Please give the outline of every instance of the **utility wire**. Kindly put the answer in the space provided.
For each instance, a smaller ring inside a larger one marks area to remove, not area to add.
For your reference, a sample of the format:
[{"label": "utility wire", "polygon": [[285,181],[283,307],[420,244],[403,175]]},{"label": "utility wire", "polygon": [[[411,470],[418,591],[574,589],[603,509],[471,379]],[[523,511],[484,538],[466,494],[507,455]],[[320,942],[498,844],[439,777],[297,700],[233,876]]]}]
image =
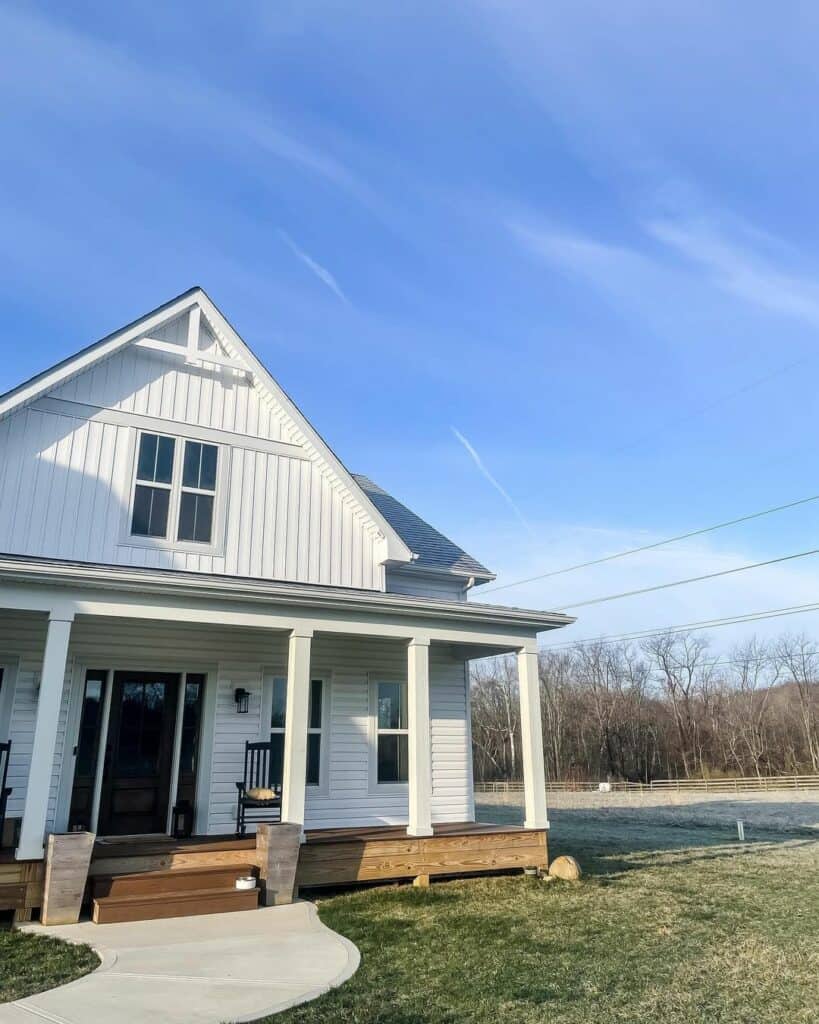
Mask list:
[{"label": "utility wire", "polygon": [[479,592],[483,595],[560,575],[662,547],[666,545],[702,535],[806,504],[819,500],[819,495],[815,495],[746,515],[659,541],[560,569],[508,583],[483,589]]},{"label": "utility wire", "polygon": [[541,646],[541,651],[553,651],[568,650],[575,647],[593,643],[606,645],[620,642],[647,639],[659,636],[671,635],[697,629],[707,629],[799,614],[819,610],[819,603],[812,603],[804,605],[793,606],[756,612],[745,613],[741,615],[694,622],[664,627],[657,627],[647,630],[621,634],[609,637],[587,637],[559,644]]},{"label": "utility wire", "polygon": [[555,610],[560,612],[640,595],[691,583],[704,581],[754,569],[819,554],[819,548],[749,564],[698,576],[660,584],[630,591],[606,595],[557,607]]}]

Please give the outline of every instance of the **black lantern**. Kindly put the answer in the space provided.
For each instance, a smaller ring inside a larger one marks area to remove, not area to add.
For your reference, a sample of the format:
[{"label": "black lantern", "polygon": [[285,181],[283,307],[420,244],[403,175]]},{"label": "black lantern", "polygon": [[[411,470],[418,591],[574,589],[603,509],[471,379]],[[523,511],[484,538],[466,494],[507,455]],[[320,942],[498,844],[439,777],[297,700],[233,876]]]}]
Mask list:
[{"label": "black lantern", "polygon": [[193,807],[189,801],[185,800],[181,800],[173,807],[172,816],[172,833],[174,837],[178,839],[187,838],[191,836],[193,831]]},{"label": "black lantern", "polygon": [[240,687],[235,690],[234,697],[235,700],[237,713],[244,714],[248,713],[249,709],[249,701],[250,693],[245,689]]}]

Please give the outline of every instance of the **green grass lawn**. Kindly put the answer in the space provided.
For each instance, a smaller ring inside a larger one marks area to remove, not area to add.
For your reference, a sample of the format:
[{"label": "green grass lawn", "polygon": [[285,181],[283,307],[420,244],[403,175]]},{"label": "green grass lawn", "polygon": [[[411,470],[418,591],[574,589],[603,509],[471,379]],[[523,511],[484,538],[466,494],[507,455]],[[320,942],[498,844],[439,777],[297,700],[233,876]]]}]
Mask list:
[{"label": "green grass lawn", "polygon": [[[815,1024],[819,1018],[819,842],[811,832],[760,833],[741,846],[728,840],[732,830],[655,824],[643,814],[635,824],[604,820],[596,811],[553,811],[552,854],[575,853],[587,872],[581,883],[544,882],[519,876],[476,879],[434,884],[428,891],[405,886],[353,891],[320,899],[321,920],[354,941],[362,953],[362,967],[347,984],[314,1002],[269,1019],[270,1024],[494,1024],[498,1021],[570,1024]],[[97,957],[90,949],[0,930],[0,1001],[17,999],[78,977],[97,966]],[[518,810],[494,807],[481,817],[513,820]]]},{"label": "green grass lawn", "polygon": [[347,984],[314,1002],[268,1020],[272,1023],[436,1024],[509,1021],[557,1024],[693,1024],[815,1024],[819,1018],[819,843],[813,837],[771,834],[740,847],[713,830],[645,827],[635,833],[597,823],[593,812],[564,812],[553,820],[553,854],[576,853],[588,873],[581,883],[544,882],[524,877],[496,877],[436,884],[426,891],[407,886],[361,890],[320,901],[321,920],[354,941],[363,955],[360,970]]},{"label": "green grass lawn", "polygon": [[11,930],[8,925],[0,924],[0,1002],[15,1000],[67,983],[87,973],[97,967],[100,961],[96,953],[87,946],[73,946],[56,939],[28,935]]}]

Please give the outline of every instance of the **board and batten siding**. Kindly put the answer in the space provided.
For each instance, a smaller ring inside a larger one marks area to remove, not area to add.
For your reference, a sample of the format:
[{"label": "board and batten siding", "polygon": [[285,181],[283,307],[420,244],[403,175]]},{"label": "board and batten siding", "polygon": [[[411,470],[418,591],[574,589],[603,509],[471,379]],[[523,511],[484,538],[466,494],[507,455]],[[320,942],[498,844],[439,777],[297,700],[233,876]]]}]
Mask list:
[{"label": "board and batten siding", "polygon": [[[76,739],[67,735],[75,667],[208,672],[206,703],[213,707],[213,716],[203,724],[201,771],[206,773],[207,817],[197,816],[201,829],[211,834],[229,834],[235,829],[236,781],[242,778],[245,741],[264,737],[267,724],[262,722],[262,693],[265,674],[286,674],[287,635],[263,630],[219,629],[183,624],[116,619],[101,620],[79,616],[72,629],[52,777],[47,827],[66,828],[65,818],[57,813],[58,793],[66,797],[73,766],[68,747]],[[320,792],[307,788],[306,824],[308,828],[404,824],[408,817],[406,786],[371,787],[370,778],[369,682],[407,679],[406,646],[398,642],[348,637],[315,637],[310,672],[325,679],[330,707],[321,756],[328,758],[327,786]],[[430,695],[432,744],[433,822],[474,820],[466,665],[447,646],[433,645],[430,652]],[[12,747],[9,783],[13,788],[8,815],[21,815],[31,758],[38,685],[46,633],[46,617],[3,612],[0,618],[0,655],[18,660],[19,668],[10,724]],[[250,691],[249,713],[238,715],[233,694],[238,685]]]},{"label": "board and batten siding", "polygon": [[[60,412],[34,406],[18,410],[0,422],[0,550],[4,553],[382,590],[385,574],[378,559],[380,530],[364,510],[304,447],[294,448],[294,456],[259,449],[258,438],[300,445],[284,416],[251,385],[220,370],[183,369],[151,351],[130,347],[51,392]],[[185,424],[225,431],[219,438],[222,466],[215,500],[224,509],[214,549],[193,551],[128,542],[133,464],[138,426],[72,414],[71,402],[178,421],[178,437],[185,437]]]}]

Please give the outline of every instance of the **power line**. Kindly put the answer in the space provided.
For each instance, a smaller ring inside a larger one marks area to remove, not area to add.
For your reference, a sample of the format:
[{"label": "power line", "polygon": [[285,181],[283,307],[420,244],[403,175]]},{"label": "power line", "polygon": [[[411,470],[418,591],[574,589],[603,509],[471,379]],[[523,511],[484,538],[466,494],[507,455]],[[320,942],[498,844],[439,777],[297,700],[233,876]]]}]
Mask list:
[{"label": "power line", "polygon": [[660,434],[667,433],[670,429],[698,418],[703,414],[722,407],[726,402],[746,393],[802,364],[808,362],[811,357],[807,356],[788,363],[762,376],[747,382],[738,388],[716,398],[687,414],[659,425],[655,430],[650,433],[643,435],[612,450],[609,455],[614,456],[631,450],[647,440],[653,439]]},{"label": "power line", "polygon": [[480,590],[482,595],[553,577],[658,548],[677,542],[719,530],[819,500],[819,494],[746,515],[727,521],[655,542],[592,560],[501,585]]},{"label": "power line", "polygon": [[556,611],[564,611],[653,592],[691,583],[704,581],[758,568],[819,554],[819,548],[750,564],[698,576],[615,594],[602,596],[557,607]]},{"label": "power line", "polygon": [[609,637],[589,637],[563,643],[542,646],[540,650],[547,651],[569,650],[574,647],[593,643],[606,645],[619,642],[640,640],[660,636],[671,635],[697,629],[708,629],[794,615],[819,610],[819,603],[811,603],[806,605],[792,606],[764,611],[746,613],[736,616],[719,618],[664,627],[654,627],[648,630],[621,634]]}]

